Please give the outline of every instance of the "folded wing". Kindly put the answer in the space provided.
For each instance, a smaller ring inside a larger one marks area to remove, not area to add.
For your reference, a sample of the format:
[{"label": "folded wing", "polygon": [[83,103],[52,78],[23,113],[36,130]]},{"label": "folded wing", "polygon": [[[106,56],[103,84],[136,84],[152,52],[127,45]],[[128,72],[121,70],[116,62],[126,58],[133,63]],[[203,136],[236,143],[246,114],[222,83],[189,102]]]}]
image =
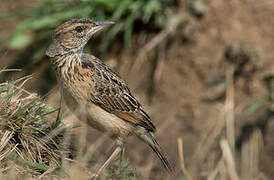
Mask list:
[{"label": "folded wing", "polygon": [[[93,56],[86,54],[84,54],[82,58],[83,70],[91,74],[89,77],[92,78],[91,82],[93,82],[91,89],[90,98],[91,101],[107,111],[114,114],[118,117],[132,124],[137,126],[141,126],[148,130],[153,132],[156,130],[154,125],[150,119],[150,118],[145,112],[140,104],[134,97],[131,93],[125,82],[114,72],[104,64],[100,60]],[[90,61],[91,58],[94,61]]]}]

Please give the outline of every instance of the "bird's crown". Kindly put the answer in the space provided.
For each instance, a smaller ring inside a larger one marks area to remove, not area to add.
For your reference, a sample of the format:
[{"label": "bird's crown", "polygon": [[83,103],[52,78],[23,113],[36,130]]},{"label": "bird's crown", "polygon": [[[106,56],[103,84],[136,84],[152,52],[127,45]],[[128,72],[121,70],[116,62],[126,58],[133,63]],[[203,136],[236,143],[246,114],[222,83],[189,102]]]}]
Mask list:
[{"label": "bird's crown", "polygon": [[68,52],[72,52],[81,51],[87,42],[94,33],[102,29],[108,25],[114,23],[110,21],[105,21],[95,22],[85,18],[80,18],[78,19],[71,19],[64,22],[58,26],[57,27],[54,32],[53,41],[48,48],[46,52],[46,55],[53,57],[57,55],[64,54]]}]

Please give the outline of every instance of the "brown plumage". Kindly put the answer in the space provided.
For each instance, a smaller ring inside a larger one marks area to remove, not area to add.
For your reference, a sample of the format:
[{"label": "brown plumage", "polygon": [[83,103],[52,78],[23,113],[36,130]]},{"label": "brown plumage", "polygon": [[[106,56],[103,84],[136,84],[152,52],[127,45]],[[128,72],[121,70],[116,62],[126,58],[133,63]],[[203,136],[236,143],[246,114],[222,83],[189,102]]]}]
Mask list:
[{"label": "brown plumage", "polygon": [[54,66],[57,72],[64,98],[69,108],[81,119],[86,118],[88,124],[101,131],[109,134],[109,136],[117,140],[121,146],[125,138],[131,135],[135,135],[149,145],[161,160],[167,170],[171,173],[171,168],[166,158],[163,154],[159,145],[153,135],[156,129],[150,118],[144,110],[142,106],[132,94],[124,81],[114,72],[101,61],[97,58],[89,54],[83,53],[83,48],[92,35],[96,32],[112,22],[94,22],[87,19],[71,19],[58,26],[55,31],[53,41],[47,50],[46,54],[51,57]]}]

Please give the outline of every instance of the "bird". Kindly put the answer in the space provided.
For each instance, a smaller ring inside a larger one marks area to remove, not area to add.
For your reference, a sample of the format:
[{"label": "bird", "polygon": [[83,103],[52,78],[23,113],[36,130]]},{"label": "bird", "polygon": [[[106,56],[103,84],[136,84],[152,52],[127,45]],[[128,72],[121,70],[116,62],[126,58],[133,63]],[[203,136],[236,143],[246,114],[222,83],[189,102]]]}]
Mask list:
[{"label": "bird", "polygon": [[73,18],[66,21],[57,26],[54,32],[52,41],[46,50],[46,54],[51,60],[56,72],[58,81],[60,82],[62,96],[69,109],[81,120],[86,120],[87,124],[96,129],[106,134],[115,141],[116,147],[114,151],[97,172],[94,177],[98,177],[119,154],[122,149],[127,137],[134,135],[150,146],[159,158],[166,169],[170,174],[173,170],[166,156],[163,152],[159,144],[154,135],[156,128],[151,119],[137,99],[132,94],[128,86],[117,73],[112,70],[98,58],[90,54],[83,52],[84,47],[92,36],[97,32],[115,23],[111,21],[95,21],[85,18]]}]

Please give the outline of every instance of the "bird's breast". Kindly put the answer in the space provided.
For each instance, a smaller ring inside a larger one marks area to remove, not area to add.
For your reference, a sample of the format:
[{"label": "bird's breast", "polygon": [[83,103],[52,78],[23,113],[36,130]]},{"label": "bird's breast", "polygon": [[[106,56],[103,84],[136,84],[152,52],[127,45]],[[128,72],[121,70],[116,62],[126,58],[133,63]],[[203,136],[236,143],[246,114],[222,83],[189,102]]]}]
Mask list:
[{"label": "bird's breast", "polygon": [[111,136],[120,136],[125,137],[131,135],[135,127],[131,124],[123,120],[115,115],[111,113],[106,111],[99,106],[95,104],[90,101],[88,101],[84,98],[78,97],[76,92],[72,92],[73,89],[62,88],[62,93],[65,101],[68,107],[80,120],[84,121],[90,126],[100,131],[108,133]]}]

